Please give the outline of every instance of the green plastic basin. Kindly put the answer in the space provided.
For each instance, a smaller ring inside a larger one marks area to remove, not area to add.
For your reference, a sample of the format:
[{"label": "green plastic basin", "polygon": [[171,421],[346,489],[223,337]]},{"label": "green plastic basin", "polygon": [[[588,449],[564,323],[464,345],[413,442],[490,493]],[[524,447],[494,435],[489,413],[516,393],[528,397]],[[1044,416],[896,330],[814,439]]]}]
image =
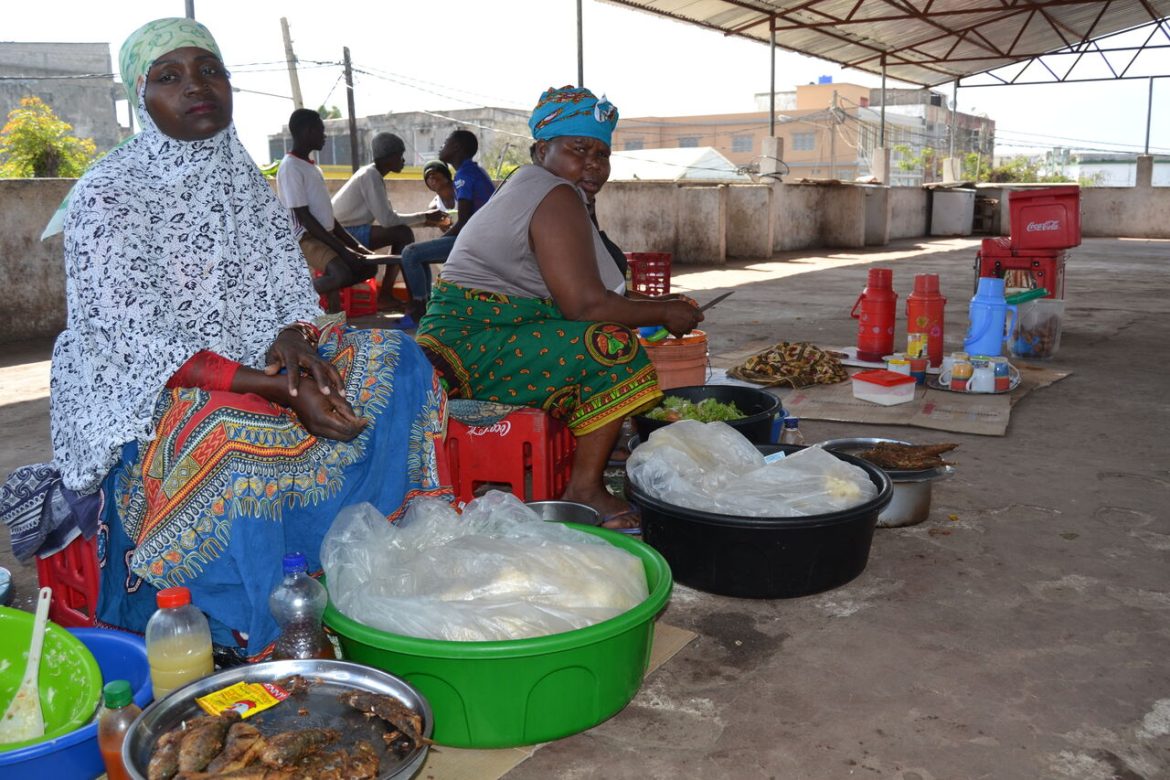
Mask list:
[{"label": "green plastic basin", "polygon": [[[95,658],[81,641],[64,629],[50,622],[46,627],[38,679],[45,732],[43,736],[28,740],[0,744],[0,753],[33,745],[65,735],[87,724],[95,714],[101,692],[102,676]],[[0,715],[5,711],[17,692],[24,675],[34,619],[31,613],[0,606]]]},{"label": "green plastic basin", "polygon": [[415,638],[380,631],[346,617],[329,602],[324,621],[337,634],[346,659],[388,671],[408,681],[426,697],[434,713],[434,740],[441,745],[464,748],[498,748],[534,744],[561,738],[595,726],[622,710],[638,691],[649,662],[655,618],[669,599],[673,582],[667,561],[655,550],[637,539],[605,529],[566,523],[580,532],[596,535],[642,560],[649,590],[648,600],[621,615],[588,627],[544,637],[506,641],[460,642]]}]

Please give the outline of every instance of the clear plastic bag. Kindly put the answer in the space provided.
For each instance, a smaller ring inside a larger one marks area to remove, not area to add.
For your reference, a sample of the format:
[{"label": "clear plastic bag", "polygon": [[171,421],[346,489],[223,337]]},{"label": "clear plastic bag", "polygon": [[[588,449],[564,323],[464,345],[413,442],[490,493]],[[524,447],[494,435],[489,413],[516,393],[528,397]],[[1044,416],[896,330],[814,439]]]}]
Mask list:
[{"label": "clear plastic bag", "polygon": [[494,491],[469,503],[461,516],[440,499],[415,500],[401,523],[393,526],[369,504],[344,508],[323,540],[321,556],[332,602],[342,613],[364,624],[396,634],[454,641],[490,641],[542,636],[591,625],[627,611],[649,597],[641,560],[599,538],[542,519],[511,494]]},{"label": "clear plastic bag", "polygon": [[758,517],[789,517],[822,514],[851,508],[875,497],[878,491],[864,470],[842,460],[818,447],[809,447],[770,463],[740,432],[723,422],[702,423],[684,420],[659,429],[633,451],[626,464],[629,480],[650,496],[679,507],[727,515]]}]

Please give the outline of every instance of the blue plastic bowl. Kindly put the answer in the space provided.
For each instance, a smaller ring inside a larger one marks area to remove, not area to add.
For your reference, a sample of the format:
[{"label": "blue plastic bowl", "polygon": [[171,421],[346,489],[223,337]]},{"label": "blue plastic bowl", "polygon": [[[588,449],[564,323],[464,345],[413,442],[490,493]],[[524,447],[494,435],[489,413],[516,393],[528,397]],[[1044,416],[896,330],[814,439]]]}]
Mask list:
[{"label": "blue plastic bowl", "polygon": [[[6,780],[45,780],[49,778],[93,779],[106,772],[97,743],[96,721],[57,738],[0,754],[0,775]],[[118,679],[128,679],[134,692],[134,702],[144,709],[153,697],[144,639],[134,635],[113,630],[91,628],[69,629],[92,653],[101,671],[103,683]]]}]

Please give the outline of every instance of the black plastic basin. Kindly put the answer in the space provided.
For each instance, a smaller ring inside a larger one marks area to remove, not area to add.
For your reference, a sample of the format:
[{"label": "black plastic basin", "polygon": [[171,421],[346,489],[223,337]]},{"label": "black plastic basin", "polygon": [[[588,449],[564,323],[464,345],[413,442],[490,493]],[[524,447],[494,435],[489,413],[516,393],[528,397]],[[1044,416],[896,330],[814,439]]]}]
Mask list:
[{"label": "black plastic basin", "polygon": [[[856,457],[841,453],[833,453],[837,458],[863,469],[878,489],[877,497],[848,510],[810,516],[769,518],[722,515],[670,505],[646,495],[630,480],[626,492],[641,509],[644,541],[657,549],[669,563],[676,581],[705,592],[743,598],[786,598],[815,594],[843,585],[858,576],[865,569],[878,516],[891,500],[894,488],[888,476],[880,469]],[[797,451],[803,448],[795,445],[757,445],[762,454]]]},{"label": "black plastic basin", "polygon": [[[711,398],[721,403],[734,403],[746,416],[737,420],[727,421],[728,425],[738,430],[750,441],[757,444],[768,444],[772,442],[772,424],[777,415],[784,415],[779,398],[765,391],[751,388],[728,385],[705,385],[672,388],[663,391],[666,396],[678,396],[695,403]],[[651,419],[642,415],[637,415],[633,418],[636,431],[641,441],[647,441],[651,432],[671,423],[664,421]]]}]

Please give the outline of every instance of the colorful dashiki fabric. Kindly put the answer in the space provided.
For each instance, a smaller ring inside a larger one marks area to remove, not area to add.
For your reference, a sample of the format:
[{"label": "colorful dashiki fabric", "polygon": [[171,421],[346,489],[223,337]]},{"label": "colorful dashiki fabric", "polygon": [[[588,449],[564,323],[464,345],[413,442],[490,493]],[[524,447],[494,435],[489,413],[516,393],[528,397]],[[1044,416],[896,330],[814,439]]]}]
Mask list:
[{"label": "colorful dashiki fabric", "polygon": [[550,299],[525,298],[466,288],[440,280],[416,336],[419,344],[430,357],[451,396],[540,408],[566,424],[579,437],[658,403],[662,396],[653,366],[632,329],[612,322],[582,322],[567,320]]},{"label": "colorful dashiki fabric", "polygon": [[344,507],[367,500],[394,522],[413,497],[451,494],[439,486],[436,443],[441,441],[446,399],[424,354],[399,331],[332,331],[319,352],[339,369],[355,412],[371,421],[359,436],[347,443],[310,435],[290,411],[254,395],[183,388],[163,392],[156,408],[157,438],[147,443],[127,443],[102,488],[107,497],[101,525],[100,557],[104,568],[98,618],[101,623],[141,632],[155,608],[156,589],[182,585],[191,589],[193,602],[212,617],[213,641],[224,646],[246,645],[249,659],[266,656],[278,632],[268,608],[268,595],[282,578],[280,552],[304,552],[313,571],[320,570],[319,547],[336,514]]}]

